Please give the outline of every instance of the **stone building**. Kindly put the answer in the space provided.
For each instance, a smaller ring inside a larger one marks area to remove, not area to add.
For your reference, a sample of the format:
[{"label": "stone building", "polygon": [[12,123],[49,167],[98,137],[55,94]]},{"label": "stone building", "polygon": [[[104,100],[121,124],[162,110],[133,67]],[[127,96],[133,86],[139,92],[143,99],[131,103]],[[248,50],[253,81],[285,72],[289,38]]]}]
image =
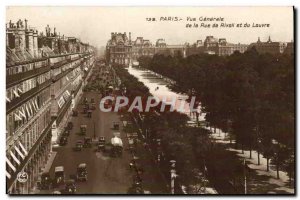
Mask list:
[{"label": "stone building", "polygon": [[286,46],[286,49],[284,51],[285,54],[294,54],[294,42],[292,41],[293,42],[288,42]]},{"label": "stone building", "polygon": [[[78,101],[83,85],[84,77],[87,77],[94,63],[94,58],[93,47],[86,44],[61,37],[56,33],[55,29],[51,30],[49,26],[46,27],[46,36],[42,32],[39,36],[38,31],[28,26],[27,21],[18,20],[16,23],[9,22],[6,27],[6,169],[7,193],[16,194],[28,194],[35,184],[46,163],[51,155],[52,147],[56,142],[62,129],[65,125],[71,110]],[[16,178],[20,172],[25,172],[28,176],[27,181],[23,183]],[[71,44],[77,48],[70,48]]]},{"label": "stone building", "polygon": [[186,45],[167,45],[164,39],[158,39],[155,44],[155,45],[150,42],[151,41],[143,38],[144,37],[139,37],[134,41],[131,40],[131,33],[129,33],[129,37],[127,37],[126,33],[111,33],[111,38],[108,42],[106,48],[106,57],[107,61],[111,64],[118,64],[126,66],[131,65],[132,63],[137,61],[139,57],[144,56],[148,56],[152,57],[156,54],[160,54],[169,55],[173,56],[181,54],[182,56],[186,56]]},{"label": "stone building", "polygon": [[235,44],[227,42],[225,38],[222,38],[218,39],[212,36],[207,36],[203,43],[202,40],[197,40],[196,44],[190,45],[187,49],[187,55],[201,54],[202,53],[213,54],[221,56],[227,56],[232,54],[236,51],[243,53],[247,50],[248,46],[249,45],[243,44],[239,44],[241,43]]},{"label": "stone building", "polygon": [[111,64],[130,65],[132,62],[132,48],[131,33],[129,33],[129,38],[126,33],[111,33],[111,38],[108,42],[106,48],[106,58]]},{"label": "stone building", "polygon": [[248,48],[250,48],[249,49],[254,47],[257,51],[259,53],[264,54],[262,53],[278,54],[283,53],[286,48],[286,43],[280,42],[273,42],[270,37],[269,37],[268,41],[264,42],[261,41],[259,37],[258,40],[256,43],[251,43]]}]

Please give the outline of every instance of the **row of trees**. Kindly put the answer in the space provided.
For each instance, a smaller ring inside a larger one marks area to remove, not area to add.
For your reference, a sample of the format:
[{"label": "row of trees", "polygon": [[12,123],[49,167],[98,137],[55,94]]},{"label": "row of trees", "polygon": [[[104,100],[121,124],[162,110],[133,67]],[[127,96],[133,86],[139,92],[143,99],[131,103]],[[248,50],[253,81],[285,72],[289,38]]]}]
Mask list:
[{"label": "row of trees", "polygon": [[[160,157],[158,163],[164,175],[169,179],[170,173],[170,160],[176,160],[176,170],[179,177],[176,179],[177,187],[179,182],[183,185],[186,185],[189,193],[202,193],[206,182],[204,179],[205,170],[204,169],[205,160],[210,150],[211,144],[209,137],[209,132],[203,128],[187,127],[188,116],[177,112],[168,112],[166,108],[166,112],[157,112],[160,108],[160,104],[150,112],[133,112],[129,114],[136,120],[146,138],[145,137],[147,143],[155,154]],[[126,95],[131,102],[136,96],[146,97],[151,95],[147,87],[142,84],[138,79],[128,73],[127,70],[121,67],[115,67],[116,72],[122,81],[121,89],[122,91],[126,87]],[[127,113],[126,109],[121,112]]]},{"label": "row of trees", "polygon": [[259,54],[254,48],[242,54],[236,51],[232,56],[224,57],[204,54],[198,55],[193,55],[186,58],[179,56],[175,57],[160,55],[156,55],[152,58],[142,56],[139,60],[141,66],[149,69],[177,81],[176,87],[185,92],[194,91],[197,98],[201,103],[202,111],[206,113],[206,120],[212,127],[216,127],[227,133],[236,140],[236,145],[246,150],[250,150],[250,157],[253,149],[265,156],[268,162],[267,170],[269,170],[269,159],[277,165],[277,171],[280,169],[287,171],[290,177],[294,177],[295,121],[295,92],[294,55],[282,55]]}]

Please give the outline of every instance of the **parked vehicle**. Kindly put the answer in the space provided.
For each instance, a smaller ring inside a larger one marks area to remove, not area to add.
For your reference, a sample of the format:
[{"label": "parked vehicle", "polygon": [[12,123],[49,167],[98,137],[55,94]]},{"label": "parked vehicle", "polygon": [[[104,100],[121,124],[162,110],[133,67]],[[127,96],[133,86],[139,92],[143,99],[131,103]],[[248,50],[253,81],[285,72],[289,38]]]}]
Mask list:
[{"label": "parked vehicle", "polygon": [[68,128],[65,128],[62,134],[62,136],[67,137],[70,135],[70,130],[69,132]]},{"label": "parked vehicle", "polygon": [[64,193],[67,194],[75,194],[76,192],[76,188],[75,181],[71,179],[66,181]]},{"label": "parked vehicle", "polygon": [[87,117],[90,118],[92,117],[92,110],[90,108],[87,112]]},{"label": "parked vehicle", "polygon": [[87,181],[88,180],[88,176],[87,167],[86,163],[82,163],[78,165],[77,170],[77,180],[83,181]]},{"label": "parked vehicle", "polygon": [[83,109],[83,113],[86,114],[89,109],[89,105],[88,104],[84,104]]},{"label": "parked vehicle", "polygon": [[81,151],[83,147],[83,143],[82,140],[78,140],[75,145],[75,151]]},{"label": "parked vehicle", "polygon": [[78,111],[77,110],[73,110],[73,116],[76,117],[78,116]]},{"label": "parked vehicle", "polygon": [[91,103],[90,109],[93,110],[97,109],[96,108],[96,104],[95,103]]},{"label": "parked vehicle", "polygon": [[81,125],[80,128],[80,135],[86,135],[87,125]]},{"label": "parked vehicle", "polygon": [[65,178],[64,167],[62,166],[59,166],[55,167],[55,183],[58,184],[64,183]]},{"label": "parked vehicle", "polygon": [[60,138],[59,145],[62,146],[63,146],[67,144],[67,137],[63,136]]},{"label": "parked vehicle", "polygon": [[45,190],[50,190],[52,187],[52,181],[50,177],[50,173],[48,172],[46,172],[41,175],[40,187],[39,185],[40,189]]},{"label": "parked vehicle", "polygon": [[103,151],[105,149],[105,145],[106,141],[105,142],[105,137],[101,136],[99,139],[98,143],[97,144],[97,151]]},{"label": "parked vehicle", "polygon": [[90,148],[92,145],[92,141],[90,137],[86,137],[85,136],[84,141],[83,147],[88,148]]},{"label": "parked vehicle", "polygon": [[67,126],[69,130],[72,130],[73,128],[73,122],[68,122],[68,125]]},{"label": "parked vehicle", "polygon": [[113,129],[115,130],[119,130],[119,122],[113,122]]}]

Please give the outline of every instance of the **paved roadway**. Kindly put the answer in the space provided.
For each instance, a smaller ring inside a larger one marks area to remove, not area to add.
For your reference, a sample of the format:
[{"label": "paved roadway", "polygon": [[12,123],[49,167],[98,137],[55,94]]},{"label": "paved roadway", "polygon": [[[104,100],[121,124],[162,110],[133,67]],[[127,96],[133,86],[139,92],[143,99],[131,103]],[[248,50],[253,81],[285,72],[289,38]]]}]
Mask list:
[{"label": "paved roadway", "polygon": [[[94,98],[96,103],[96,110],[93,111],[92,118],[87,118],[86,114],[81,113],[83,109],[83,105],[79,105],[77,109],[79,113],[77,117],[72,117],[73,128],[69,137],[68,138],[68,145],[54,149],[57,153],[56,157],[51,167],[50,171],[51,177],[54,177],[54,168],[57,166],[64,166],[65,170],[66,180],[71,175],[75,175],[77,166],[81,163],[86,163],[88,172],[88,182],[76,182],[77,190],[76,194],[125,194],[132,183],[132,177],[133,175],[129,168],[129,164],[131,157],[128,151],[124,150],[122,158],[115,158],[107,157],[99,153],[95,152],[96,147],[89,148],[85,148],[80,152],[72,151],[75,144],[78,139],[82,139],[85,137],[77,135],[80,131],[80,124],[87,124],[87,136],[92,137],[94,136],[94,122],[95,124],[95,131],[96,137],[104,136],[108,142],[113,137],[112,122],[119,121],[119,117],[117,113],[109,112],[108,113],[100,112],[99,106],[100,94],[96,92],[86,92],[83,96],[89,99]],[[127,143],[125,138],[125,134],[121,134],[125,150],[127,147]],[[48,193],[53,191],[40,191],[43,193]],[[122,130],[121,125],[119,130]]]}]

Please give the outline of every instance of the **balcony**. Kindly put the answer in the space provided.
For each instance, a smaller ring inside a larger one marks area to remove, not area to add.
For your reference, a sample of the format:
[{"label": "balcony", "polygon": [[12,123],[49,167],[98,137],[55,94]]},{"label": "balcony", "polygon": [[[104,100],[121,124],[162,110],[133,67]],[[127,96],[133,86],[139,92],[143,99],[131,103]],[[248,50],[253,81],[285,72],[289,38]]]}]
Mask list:
[{"label": "balcony", "polygon": [[7,76],[6,81],[6,88],[8,88],[19,83],[24,81],[33,77],[35,77],[39,75],[49,71],[50,69],[50,67],[49,66],[46,66],[42,67],[25,72],[20,73],[12,75]]},{"label": "balcony", "polygon": [[20,97],[15,98],[9,102],[6,103],[6,112],[7,114],[11,112],[14,109],[18,107],[30,99],[41,91],[47,87],[49,87],[51,83],[51,80],[48,80],[34,88],[30,90],[25,93],[21,94]]},{"label": "balcony", "polygon": [[65,76],[74,69],[78,67],[78,66],[82,64],[82,62],[79,63],[75,66],[74,67],[62,72],[54,77],[52,77],[52,81],[55,82]]}]

